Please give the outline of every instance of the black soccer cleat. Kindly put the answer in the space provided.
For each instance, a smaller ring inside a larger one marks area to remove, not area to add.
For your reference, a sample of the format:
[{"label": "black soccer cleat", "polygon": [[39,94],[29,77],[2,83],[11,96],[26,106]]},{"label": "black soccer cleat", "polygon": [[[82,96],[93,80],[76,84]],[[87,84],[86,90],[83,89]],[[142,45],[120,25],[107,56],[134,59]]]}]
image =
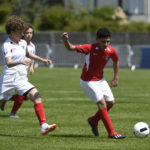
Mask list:
[{"label": "black soccer cleat", "polygon": [[95,125],[94,124],[92,121],[91,122],[89,118],[88,120],[87,120],[89,124],[91,127],[92,131],[95,136],[99,136],[99,134],[97,126]]},{"label": "black soccer cleat", "polygon": [[118,139],[122,139],[126,137],[126,136],[122,134],[116,133],[116,134],[109,136],[109,138]]}]

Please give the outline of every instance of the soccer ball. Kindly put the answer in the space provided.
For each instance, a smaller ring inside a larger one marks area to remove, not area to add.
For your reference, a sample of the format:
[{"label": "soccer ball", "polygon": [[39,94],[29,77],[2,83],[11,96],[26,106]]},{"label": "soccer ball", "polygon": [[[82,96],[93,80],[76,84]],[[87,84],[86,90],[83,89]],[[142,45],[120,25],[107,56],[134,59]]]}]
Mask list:
[{"label": "soccer ball", "polygon": [[150,131],[149,132],[149,128],[148,124],[147,124],[144,122],[139,122],[135,124],[133,130],[134,135],[137,137],[144,137],[148,136],[148,135]]}]

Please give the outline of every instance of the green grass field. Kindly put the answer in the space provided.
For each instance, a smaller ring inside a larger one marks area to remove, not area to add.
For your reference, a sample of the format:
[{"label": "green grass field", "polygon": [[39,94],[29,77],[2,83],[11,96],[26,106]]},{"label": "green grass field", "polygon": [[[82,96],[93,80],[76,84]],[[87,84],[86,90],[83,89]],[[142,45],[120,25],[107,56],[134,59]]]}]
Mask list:
[{"label": "green grass field", "polygon": [[[112,110],[109,113],[113,123],[114,127],[117,132],[124,133],[127,137],[122,140],[108,139],[106,131],[101,121],[99,124],[99,129],[100,137],[94,137],[89,126],[86,121],[88,117],[94,114],[98,108],[89,98],[85,96],[80,87],[79,80],[81,72],[81,68],[77,69],[69,68],[55,68],[51,69],[47,68],[37,68],[35,72],[34,76],[29,76],[29,80],[36,86],[42,96],[47,120],[48,123],[57,123],[57,129],[46,136],[42,136],[40,133],[40,127],[33,108],[33,103],[29,101],[24,102],[18,113],[21,119],[12,119],[8,118],[13,102],[9,102],[6,104],[5,111],[0,113],[0,150],[150,150],[150,136],[146,138],[136,138],[133,134],[133,128],[134,124],[140,121],[143,121],[150,124],[150,87],[149,83],[150,79],[150,70],[139,70],[131,71],[128,69],[120,69],[119,86],[112,89],[116,99],[116,103]],[[109,83],[114,75],[112,69],[105,69],[105,75],[106,79]]]}]

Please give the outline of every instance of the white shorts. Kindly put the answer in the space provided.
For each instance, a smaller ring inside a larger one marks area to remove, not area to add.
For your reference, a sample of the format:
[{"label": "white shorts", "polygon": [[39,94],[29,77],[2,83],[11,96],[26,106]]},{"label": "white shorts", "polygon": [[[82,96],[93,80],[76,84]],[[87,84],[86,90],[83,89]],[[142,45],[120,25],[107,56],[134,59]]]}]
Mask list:
[{"label": "white shorts", "polygon": [[80,78],[80,83],[81,87],[86,95],[92,100],[96,103],[102,99],[104,96],[105,101],[113,101],[114,99],[113,93],[112,92],[106,80],[105,79],[104,77],[103,79],[102,79],[98,81],[84,81],[81,79]]},{"label": "white shorts", "polygon": [[22,95],[31,89],[35,87],[30,83],[29,84],[28,79],[26,75],[19,72],[17,72],[13,74],[7,74],[1,75],[0,80],[0,100],[9,100],[11,98],[15,91],[20,95]]}]

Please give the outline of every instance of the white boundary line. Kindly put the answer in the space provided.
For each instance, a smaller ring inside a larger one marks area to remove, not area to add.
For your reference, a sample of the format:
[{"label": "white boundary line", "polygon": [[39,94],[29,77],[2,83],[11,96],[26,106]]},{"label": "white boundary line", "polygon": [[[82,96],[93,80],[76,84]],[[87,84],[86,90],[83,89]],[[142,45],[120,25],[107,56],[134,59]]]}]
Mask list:
[{"label": "white boundary line", "polygon": [[45,100],[48,101],[64,101],[62,100],[69,101],[87,101],[91,100],[87,98],[73,97],[63,97],[61,98],[48,98],[44,100],[45,102]]},{"label": "white boundary line", "polygon": [[83,93],[82,89],[81,91],[73,91],[67,90],[69,91],[65,90],[46,90],[43,92],[48,93],[66,93],[64,94],[69,93],[69,94],[72,93]]}]

